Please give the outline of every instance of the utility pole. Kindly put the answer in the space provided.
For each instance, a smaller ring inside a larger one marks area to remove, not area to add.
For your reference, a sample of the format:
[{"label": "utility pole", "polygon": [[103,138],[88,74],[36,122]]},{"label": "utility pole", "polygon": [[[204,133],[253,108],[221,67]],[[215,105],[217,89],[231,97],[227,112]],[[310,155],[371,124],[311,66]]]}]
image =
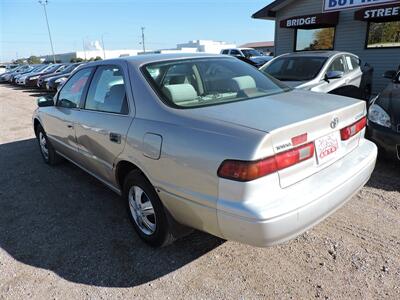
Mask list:
[{"label": "utility pole", "polygon": [[105,45],[104,42],[104,34],[102,34],[101,39],[103,51],[103,59],[106,59]]},{"label": "utility pole", "polygon": [[50,27],[49,25],[47,13],[46,6],[48,4],[48,0],[41,0],[37,1],[43,6],[45,17],[47,25],[47,26],[49,37],[50,42],[52,51],[53,58],[53,62],[56,63],[56,60],[54,50],[51,34]]},{"label": "utility pole", "polygon": [[144,33],[145,27],[141,27],[142,35],[142,45],[144,54],[146,52],[145,45],[145,38]]}]

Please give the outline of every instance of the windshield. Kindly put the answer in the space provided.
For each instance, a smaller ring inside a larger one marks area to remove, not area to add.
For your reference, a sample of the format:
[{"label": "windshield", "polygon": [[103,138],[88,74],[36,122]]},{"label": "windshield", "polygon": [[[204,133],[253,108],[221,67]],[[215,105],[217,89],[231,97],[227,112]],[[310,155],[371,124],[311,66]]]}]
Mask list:
[{"label": "windshield", "polygon": [[261,56],[263,55],[259,52],[253,49],[243,49],[241,50],[244,56],[247,57]]},{"label": "windshield", "polygon": [[55,71],[58,67],[59,69],[59,65],[50,65],[45,68],[40,71],[44,72],[50,72]]},{"label": "windshield", "polygon": [[39,72],[45,69],[46,68],[48,67],[45,65],[40,65],[42,66],[38,66],[34,68],[33,68],[32,72]]},{"label": "windshield", "polygon": [[68,73],[73,71],[78,65],[79,64],[70,64],[72,65],[67,65],[65,69],[62,70],[62,73]]},{"label": "windshield", "polygon": [[264,72],[280,80],[285,81],[308,81],[314,79],[318,75],[327,59],[323,57],[282,57],[276,59],[266,66],[260,69]]},{"label": "windshield", "polygon": [[143,69],[146,76],[163,100],[172,107],[200,107],[250,99],[284,92],[291,89],[253,67],[248,64],[236,59],[224,58],[209,58],[207,59],[192,59],[154,63],[146,65]]}]

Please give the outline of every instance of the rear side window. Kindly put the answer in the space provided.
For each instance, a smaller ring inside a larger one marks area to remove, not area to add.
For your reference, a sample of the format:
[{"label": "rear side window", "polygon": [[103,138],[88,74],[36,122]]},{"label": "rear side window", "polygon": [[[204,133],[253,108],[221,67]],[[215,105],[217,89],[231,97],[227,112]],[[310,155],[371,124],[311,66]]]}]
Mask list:
[{"label": "rear side window", "polygon": [[90,75],[91,76],[92,68],[86,68],[79,71],[72,76],[61,89],[58,97],[57,106],[69,108],[74,108],[78,107],[81,99],[82,93]]},{"label": "rear side window", "polygon": [[223,49],[222,54],[229,54],[229,50],[224,50]]},{"label": "rear side window", "polygon": [[116,66],[101,66],[96,70],[89,88],[85,104],[85,109],[92,110],[122,114],[128,114],[128,109],[124,79],[120,68]]},{"label": "rear side window", "polygon": [[348,68],[350,72],[356,70],[360,67],[360,60],[354,56],[346,55],[346,60]]}]

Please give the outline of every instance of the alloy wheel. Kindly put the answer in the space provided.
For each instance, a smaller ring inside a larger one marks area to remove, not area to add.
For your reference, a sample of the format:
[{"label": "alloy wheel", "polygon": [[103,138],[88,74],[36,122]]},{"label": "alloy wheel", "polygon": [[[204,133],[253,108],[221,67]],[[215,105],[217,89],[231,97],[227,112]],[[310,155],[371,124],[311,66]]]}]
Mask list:
[{"label": "alloy wheel", "polygon": [[156,217],[154,209],[152,204],[149,198],[141,187],[133,185],[129,190],[128,198],[130,211],[134,220],[136,224],[142,232],[146,235],[151,235],[155,232],[156,228]]},{"label": "alloy wheel", "polygon": [[40,131],[39,136],[39,142],[41,151],[45,159],[48,160],[49,158],[49,152],[47,144],[47,141],[45,136],[42,131],[41,133]]}]

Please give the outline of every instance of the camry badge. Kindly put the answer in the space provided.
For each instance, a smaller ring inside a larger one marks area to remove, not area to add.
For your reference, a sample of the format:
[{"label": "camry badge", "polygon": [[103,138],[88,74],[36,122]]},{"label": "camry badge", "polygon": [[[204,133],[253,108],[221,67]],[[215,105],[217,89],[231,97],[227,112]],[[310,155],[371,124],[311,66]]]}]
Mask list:
[{"label": "camry badge", "polygon": [[330,127],[333,129],[335,129],[339,123],[339,118],[335,117],[336,118],[333,118],[330,124]]}]

